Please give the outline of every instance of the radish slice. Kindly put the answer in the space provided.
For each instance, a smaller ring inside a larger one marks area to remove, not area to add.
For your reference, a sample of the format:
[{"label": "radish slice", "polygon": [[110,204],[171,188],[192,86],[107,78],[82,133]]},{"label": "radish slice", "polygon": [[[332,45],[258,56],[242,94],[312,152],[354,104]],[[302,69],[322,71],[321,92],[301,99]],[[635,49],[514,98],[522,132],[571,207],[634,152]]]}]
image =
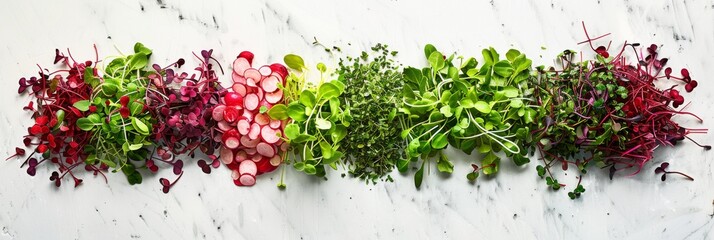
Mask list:
[{"label": "radish slice", "polygon": [[237,123],[237,128],[238,132],[242,135],[246,135],[249,133],[250,129],[250,121],[245,118],[241,118]]},{"label": "radish slice", "polygon": [[255,84],[259,83],[261,81],[262,77],[261,73],[256,69],[252,68],[245,70],[244,74],[243,75],[250,84],[250,80],[252,79]]},{"label": "radish slice", "polygon": [[264,142],[260,142],[256,147],[257,150],[260,155],[271,158],[272,157],[275,155],[275,150],[272,145],[269,144]]},{"label": "radish slice", "polygon": [[224,107],[223,117],[226,122],[234,124],[243,113],[241,112],[243,111],[241,107],[233,106],[229,106],[225,108]]},{"label": "radish slice", "polygon": [[228,122],[224,121],[219,121],[218,124],[217,123],[219,129],[223,131],[227,131],[233,128]]},{"label": "radish slice", "polygon": [[219,105],[215,107],[212,112],[212,118],[216,121],[222,121],[223,119],[223,111],[225,110],[225,106],[223,105]]},{"label": "radish slice", "polygon": [[223,96],[226,105],[231,106],[242,105],[243,101],[243,96],[235,92],[229,92]]},{"label": "radish slice", "polygon": [[248,159],[246,151],[240,150],[235,154],[234,159],[236,162],[240,162],[244,161]]},{"label": "radish slice", "polygon": [[270,160],[271,161],[269,161],[272,166],[276,166],[276,167],[280,165],[282,162],[282,158],[278,155],[273,156]]},{"label": "radish slice", "polygon": [[238,138],[234,137],[227,137],[229,138],[225,138],[224,144],[227,148],[232,149],[236,149],[239,145],[240,147],[240,142]]},{"label": "radish slice", "polygon": [[235,83],[234,85],[233,83],[232,89],[234,92],[242,96],[245,96],[248,92],[247,88],[244,84],[240,83]]},{"label": "radish slice", "polygon": [[257,150],[254,148],[247,148],[243,151],[245,151],[247,155],[253,155],[257,153]]},{"label": "radish slice", "polygon": [[222,140],[222,133],[218,132],[214,135],[213,141],[214,140],[216,142],[221,142]]},{"label": "radish slice", "polygon": [[289,145],[286,141],[284,144],[283,142],[280,146],[280,148],[283,152],[287,152],[289,148]]},{"label": "radish slice", "polygon": [[237,73],[235,72],[233,72],[231,76],[232,76],[232,80],[234,84],[235,83],[246,84],[247,83],[245,78]]},{"label": "radish slice", "polygon": [[275,104],[279,103],[283,98],[283,93],[282,89],[278,89],[274,92],[265,94],[265,100],[270,103]]},{"label": "radish slice", "polygon": [[281,127],[282,123],[280,120],[271,120],[269,124],[270,127],[274,129],[279,129]]},{"label": "radish slice", "polygon": [[264,97],[264,93],[265,91],[261,88],[257,88],[256,93],[258,97],[259,100],[262,101]]},{"label": "radish slice", "polygon": [[251,128],[248,134],[248,137],[251,139],[258,139],[259,136],[261,131],[261,126],[258,124],[254,122],[251,126]]},{"label": "radish slice", "polygon": [[253,113],[250,111],[244,111],[243,114],[243,118],[244,118],[250,122],[254,121],[253,120]]},{"label": "radish slice", "polygon": [[274,92],[278,89],[278,85],[280,81],[276,76],[270,76],[261,81],[261,86],[264,91],[269,93]]},{"label": "radish slice", "polygon": [[281,139],[278,137],[278,133],[280,133],[280,130],[276,130],[272,128],[269,126],[263,126],[261,130],[261,137],[266,143],[273,144],[279,141]]},{"label": "radish slice", "polygon": [[238,75],[243,76],[245,71],[251,67],[251,65],[247,59],[240,57],[233,61],[233,71],[238,74]]},{"label": "radish slice", "polygon": [[246,174],[255,175],[257,172],[257,167],[254,161],[243,161],[242,163],[241,161],[239,168],[239,173],[240,171],[241,175]]},{"label": "radish slice", "polygon": [[242,185],[245,186],[253,186],[256,182],[255,176],[248,174],[244,174],[242,175],[241,175],[239,180]]},{"label": "radish slice", "polygon": [[233,170],[231,174],[231,176],[233,179],[234,180],[238,180],[240,177],[240,172],[237,170]]},{"label": "radish slice", "polygon": [[274,171],[278,167],[272,165],[270,160],[268,159],[266,159],[266,160],[255,163],[257,164],[258,172],[261,174]]},{"label": "radish slice", "polygon": [[231,170],[235,170],[237,171],[239,167],[239,163],[234,161],[235,162],[233,162],[230,164],[225,165]]},{"label": "radish slice", "polygon": [[287,68],[283,65],[278,63],[273,63],[275,64],[270,65],[270,67],[274,74],[278,74],[282,77],[279,78],[282,80],[284,80],[285,76],[286,78],[288,74]]},{"label": "radish slice", "polygon": [[273,72],[269,65],[264,65],[258,69],[262,76],[270,76]]},{"label": "radish slice", "polygon": [[259,154],[254,154],[256,155],[251,156],[251,160],[254,162],[260,162],[263,158],[263,156]]},{"label": "radish slice", "polygon": [[248,63],[252,65],[252,61],[254,57],[254,54],[252,52],[248,51],[243,51],[237,56],[240,58],[245,58],[248,62]]},{"label": "radish slice", "polygon": [[[240,143],[244,146],[248,148],[255,148],[260,141],[260,139],[251,139],[247,136],[245,135],[240,138]],[[247,150],[246,151],[247,153]]]},{"label": "radish slice", "polygon": [[246,86],[253,88],[256,88],[257,87],[257,83],[252,79],[247,79],[246,82]]},{"label": "radish slice", "polygon": [[220,150],[220,159],[222,163],[227,165],[228,164],[232,163],[234,159],[234,156],[233,151],[227,148],[223,148],[223,146]]},{"label": "radish slice", "polygon": [[258,96],[255,94],[247,94],[244,99],[244,104],[246,109],[252,111],[258,108],[259,102]]},{"label": "radish slice", "polygon": [[262,126],[267,125],[270,123],[270,119],[268,115],[263,113],[258,113],[260,114],[256,114],[254,119],[255,123],[256,123]]},{"label": "radish slice", "polygon": [[271,103],[267,102],[267,100],[263,100],[260,102],[260,106],[263,107],[263,106],[267,108],[268,109],[272,108],[274,105]]}]

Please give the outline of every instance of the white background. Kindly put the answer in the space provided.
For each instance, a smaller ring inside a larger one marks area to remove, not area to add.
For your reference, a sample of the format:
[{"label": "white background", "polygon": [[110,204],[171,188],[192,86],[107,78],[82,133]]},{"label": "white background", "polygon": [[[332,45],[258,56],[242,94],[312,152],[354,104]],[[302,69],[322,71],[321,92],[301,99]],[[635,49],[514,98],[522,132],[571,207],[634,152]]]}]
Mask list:
[{"label": "white background", "polygon": [[[232,183],[228,170],[221,168],[205,176],[192,160],[187,165],[185,175],[169,194],[162,194],[157,178],[173,176],[168,169],[146,178],[143,185],[129,186],[122,175],[110,175],[109,185],[86,174],[84,184],[75,190],[68,181],[58,189],[48,181],[49,169],[39,168],[36,177],[29,177],[16,159],[0,163],[0,239],[411,239],[485,239],[490,238],[535,239],[707,239],[712,228],[713,199],[712,154],[686,142],[675,148],[657,150],[655,159],[636,177],[618,176],[611,182],[604,171],[592,170],[583,183],[587,191],[580,200],[570,201],[565,192],[550,192],[536,174],[534,162],[521,169],[504,160],[500,174],[495,179],[480,178],[475,185],[464,180],[470,164],[480,158],[448,150],[457,167],[452,177],[444,176],[431,169],[420,191],[413,187],[412,176],[393,175],[395,182],[369,185],[333,172],[328,181],[317,180],[288,170],[286,191],[276,189],[280,171],[260,177],[255,187],[239,188]],[[321,60],[334,67],[334,61],[319,48],[311,46],[314,36],[327,45],[338,45],[353,54],[381,41],[400,53],[398,57],[404,65],[424,66],[423,46],[431,42],[443,51],[478,57],[482,48],[492,46],[504,53],[509,48],[516,47],[533,59],[535,65],[546,64],[562,49],[588,50],[584,45],[575,45],[585,38],[580,23],[585,21],[592,36],[610,32],[616,48],[624,41],[661,44],[661,54],[670,57],[669,66],[688,68],[700,86],[685,98],[692,103],[688,109],[705,119],[703,125],[686,117],[676,117],[684,126],[710,129],[714,114],[711,102],[714,85],[714,1],[428,1],[384,0],[346,1],[241,1],[233,0],[211,1],[128,1],[1,1],[0,19],[0,153],[10,156],[32,123],[28,113],[21,110],[29,98],[16,95],[18,78],[36,74],[36,63],[50,68],[55,48],[70,48],[75,58],[94,59],[92,44],[97,44],[101,56],[115,55],[117,48],[128,53],[136,40],[155,50],[152,61],[163,65],[183,56],[192,64],[191,52],[212,48],[226,68],[241,50],[254,51],[256,64],[279,62],[286,53],[300,53],[312,65]],[[664,183],[652,171],[662,161],[671,162],[671,168],[691,174],[696,179],[693,183],[674,176]],[[712,134],[693,136],[701,142],[713,144]],[[569,184],[574,180],[572,175],[561,177]]]}]

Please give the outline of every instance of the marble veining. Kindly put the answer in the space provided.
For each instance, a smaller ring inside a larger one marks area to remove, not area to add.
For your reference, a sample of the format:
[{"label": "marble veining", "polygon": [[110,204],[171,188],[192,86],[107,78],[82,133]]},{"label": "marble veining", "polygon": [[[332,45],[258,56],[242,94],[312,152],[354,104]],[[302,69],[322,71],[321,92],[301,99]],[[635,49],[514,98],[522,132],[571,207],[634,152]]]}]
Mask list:
[{"label": "marble veining", "polygon": [[[40,168],[35,178],[27,176],[17,160],[0,162],[0,239],[493,239],[714,239],[710,233],[714,224],[714,203],[712,154],[686,142],[677,148],[658,149],[656,159],[635,177],[619,176],[611,182],[605,172],[591,171],[584,181],[587,193],[573,202],[563,192],[550,192],[535,173],[535,163],[521,169],[506,160],[498,177],[469,184],[464,176],[475,156],[447,149],[457,168],[453,176],[444,176],[431,168],[420,191],[413,188],[412,177],[394,173],[395,182],[370,185],[333,172],[325,182],[287,171],[287,190],[278,190],[279,171],[261,177],[254,188],[235,188],[227,171],[218,170],[206,177],[194,163],[188,164],[181,182],[166,195],[159,190],[158,178],[172,174],[167,170],[145,178],[145,184],[130,187],[122,176],[112,174],[107,185],[102,179],[85,176],[84,186],[74,189],[67,183],[57,190],[46,178],[49,170]],[[585,50],[585,46],[574,44],[584,39],[580,22],[585,21],[591,34],[612,33],[613,47],[623,42],[660,43],[672,66],[687,67],[700,84],[696,92],[685,95],[692,104],[689,110],[701,114],[704,124],[686,117],[677,117],[684,126],[711,128],[714,117],[713,99],[714,55],[714,0],[658,1],[639,0],[617,1],[472,1],[380,0],[346,1],[311,0],[205,1],[174,0],[62,1],[39,0],[35,1],[4,1],[0,13],[0,78],[2,82],[0,104],[0,153],[9,156],[28,126],[29,115],[21,110],[28,98],[16,96],[17,78],[35,73],[37,63],[46,65],[52,61],[55,48],[71,48],[74,57],[93,57],[92,43],[97,45],[102,56],[116,54],[115,48],[128,52],[136,40],[155,50],[154,62],[165,63],[209,47],[226,67],[241,50],[253,50],[258,63],[279,62],[286,53],[299,53],[309,62],[336,62],[320,48],[311,45],[316,38],[323,44],[341,46],[347,53],[355,53],[381,41],[399,52],[398,58],[404,65],[425,65],[422,48],[428,42],[447,52],[456,51],[463,55],[480,56],[480,50],[491,45],[503,53],[513,46],[528,54],[537,65],[550,63],[550,59],[563,49]],[[676,179],[662,183],[652,172],[660,161],[671,161],[672,167],[694,176],[695,182]],[[701,142],[714,144],[713,134],[694,136]],[[573,176],[561,178],[572,185]]]}]

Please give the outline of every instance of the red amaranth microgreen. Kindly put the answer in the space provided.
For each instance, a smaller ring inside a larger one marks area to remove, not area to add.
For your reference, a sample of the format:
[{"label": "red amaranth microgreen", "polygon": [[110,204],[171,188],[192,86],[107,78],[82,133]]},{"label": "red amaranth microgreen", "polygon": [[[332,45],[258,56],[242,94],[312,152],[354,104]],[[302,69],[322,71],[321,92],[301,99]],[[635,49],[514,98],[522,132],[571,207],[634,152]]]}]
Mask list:
[{"label": "red amaranth microgreen", "polygon": [[[673,146],[686,138],[706,150],[712,149],[697,143],[687,136],[693,133],[706,133],[707,129],[697,129],[682,127],[671,119],[677,115],[686,115],[693,116],[701,122],[703,120],[692,113],[676,109],[684,104],[684,98],[677,89],[677,85],[663,89],[656,88],[655,82],[667,79],[684,82],[687,92],[692,91],[697,85],[696,81],[691,79],[688,69],[681,69],[681,77],[673,76],[671,68],[665,66],[670,59],[658,57],[658,45],[652,44],[644,49],[637,43],[625,43],[614,56],[609,53],[611,45],[594,47],[593,41],[602,37],[590,38],[585,29],[588,40],[581,43],[588,43],[596,55],[595,59],[583,60],[582,53],[578,62],[575,51],[566,50],[556,58],[556,64],[559,69],[538,67],[538,72],[536,95],[538,102],[547,113],[537,130],[531,131],[539,141],[535,144],[541,154],[544,165],[537,168],[539,176],[544,177],[551,188],[556,190],[565,185],[558,183],[552,173],[552,166],[558,166],[566,171],[570,165],[576,166],[581,174],[580,179],[589,165],[596,165],[602,168],[609,168],[611,178],[617,171],[635,168],[631,174],[638,174],[645,164],[652,160],[654,150],[659,146]],[[585,190],[579,182],[576,188],[568,194],[573,199],[579,197]],[[633,62],[626,53],[630,48],[633,57]],[[665,166],[657,171],[664,172]]]},{"label": "red amaranth microgreen", "polygon": [[[27,93],[33,99],[22,109],[33,113],[30,118],[34,119],[34,125],[28,128],[28,135],[24,136],[23,142],[26,147],[34,148],[32,153],[28,155],[22,166],[28,165],[27,173],[33,177],[36,173],[36,168],[43,163],[47,163],[57,168],[50,178],[56,186],[60,186],[63,178],[69,175],[73,179],[75,187],[82,183],[82,179],[75,176],[75,171],[78,166],[83,165],[86,170],[104,176],[101,171],[107,168],[103,165],[97,166],[85,165],[88,154],[83,151],[91,137],[90,133],[82,131],[76,124],[77,120],[88,115],[87,109],[83,109],[85,101],[91,98],[92,88],[86,81],[97,77],[97,73],[94,67],[98,61],[98,57],[95,46],[95,61],[76,62],[68,50],[66,55],[57,49],[55,51],[54,64],[58,64],[59,69],[51,72],[40,67],[39,76],[27,78],[23,77],[19,81],[18,94]],[[25,150],[17,147],[13,156],[25,156]]]}]

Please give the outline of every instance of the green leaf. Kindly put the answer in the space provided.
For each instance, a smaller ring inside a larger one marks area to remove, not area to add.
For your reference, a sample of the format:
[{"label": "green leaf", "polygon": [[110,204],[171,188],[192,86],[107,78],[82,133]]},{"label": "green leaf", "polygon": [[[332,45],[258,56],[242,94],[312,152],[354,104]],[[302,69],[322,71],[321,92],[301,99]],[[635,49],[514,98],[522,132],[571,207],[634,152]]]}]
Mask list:
[{"label": "green leaf", "polygon": [[268,114],[272,119],[279,120],[284,120],[288,118],[288,111],[287,107],[283,104],[277,104],[270,108],[269,112],[268,110]]},{"label": "green leaf", "polygon": [[289,68],[299,71],[301,71],[305,68],[304,61],[300,56],[293,54],[289,54],[284,57],[284,61]]},{"label": "green leaf", "polygon": [[135,117],[132,117],[131,120],[132,126],[140,133],[144,135],[148,135],[150,133],[149,128],[145,123]]},{"label": "green leaf", "polygon": [[332,98],[337,97],[340,95],[340,91],[338,87],[337,87],[331,83],[327,82],[329,83],[323,83],[319,88],[316,101],[319,102],[322,100],[328,100]]},{"label": "green leaf", "polygon": [[499,169],[500,159],[500,158],[491,152],[492,153],[489,153],[484,157],[482,161],[483,167],[483,173],[487,175],[491,175],[497,173]]},{"label": "green leaf", "polygon": [[447,135],[446,135],[442,133],[437,133],[434,137],[431,142],[431,147],[432,145],[433,149],[441,149],[445,147],[448,143],[447,139]]},{"label": "green leaf", "polygon": [[134,49],[133,47],[135,53],[142,53],[147,56],[151,55],[152,54],[152,50],[144,46],[142,43],[138,42],[136,44],[135,42]]},{"label": "green leaf", "polygon": [[332,146],[328,143],[324,141],[320,141],[319,144],[319,145],[322,155],[325,159],[329,159],[331,158],[333,153]]},{"label": "green leaf", "polygon": [[431,44],[427,44],[424,49],[426,59],[427,58],[429,58],[433,52],[437,51],[437,49]]},{"label": "green leaf", "polygon": [[74,107],[83,112],[89,110],[90,102],[89,100],[82,100],[75,102],[73,105]]},{"label": "green leaf", "polygon": [[130,70],[138,70],[142,69],[148,65],[148,57],[145,53],[141,52],[140,52],[133,55],[129,58],[128,66]]},{"label": "green leaf", "polygon": [[491,112],[491,107],[487,102],[483,101],[476,101],[478,102],[474,103],[474,108],[479,111],[483,113],[487,114]]},{"label": "green leaf", "polygon": [[291,140],[297,138],[297,137],[300,133],[300,128],[297,124],[291,123],[285,126],[284,132],[287,138]]},{"label": "green leaf", "polygon": [[478,178],[479,174],[479,172],[472,172],[468,174],[467,175],[467,179],[470,181],[474,181]]},{"label": "green leaf", "polygon": [[510,77],[512,73],[513,75],[514,69],[513,67],[508,61],[504,60],[500,61],[495,64],[493,69],[496,74],[502,77]]},{"label": "green leaf", "polygon": [[314,175],[318,172],[317,171],[314,165],[310,164],[305,164],[303,171],[307,174],[310,175]]},{"label": "green leaf", "polygon": [[76,121],[76,124],[81,130],[88,131],[92,130],[94,126],[98,125],[102,125],[101,124],[97,124],[92,122],[92,121],[87,118],[81,118]]},{"label": "green leaf", "polygon": [[449,105],[445,105],[440,108],[440,113],[441,113],[447,118],[451,117],[453,115],[451,111],[451,107]]},{"label": "green leaf", "polygon": [[128,148],[128,149],[132,151],[140,149],[143,147],[143,144],[130,144]]},{"label": "green leaf", "polygon": [[515,49],[510,49],[506,54],[507,59],[512,62],[514,61],[514,59],[520,55],[522,54],[517,50]]},{"label": "green leaf", "polygon": [[519,108],[523,106],[523,101],[519,99],[512,99],[510,102],[510,107],[515,108]]},{"label": "green leaf", "polygon": [[266,113],[269,109],[268,110],[267,106],[261,106],[259,109],[259,113]]},{"label": "green leaf", "polygon": [[327,130],[331,128],[332,127],[332,123],[330,121],[320,118],[316,118],[315,120],[315,124],[316,128],[323,130]]},{"label": "green leaf", "polygon": [[317,64],[317,67],[318,71],[322,72],[322,73],[326,72],[327,69],[325,64],[320,62],[320,63]]},{"label": "green leaf", "polygon": [[523,117],[526,123],[533,123],[535,122],[534,118],[536,117],[537,113],[534,109],[528,108],[526,108]]},{"label": "green leaf", "polygon": [[301,92],[299,98],[299,102],[308,108],[312,108],[315,106],[315,102],[316,100],[315,96],[312,92],[308,90],[305,90]]},{"label": "green leaf", "polygon": [[417,189],[421,186],[423,178],[425,165],[426,161],[423,161],[421,166],[420,168],[415,174],[414,178],[415,186]]},{"label": "green leaf", "polygon": [[502,91],[505,97],[512,98],[518,97],[519,93],[518,89],[512,86],[506,86]]},{"label": "green leaf", "polygon": [[342,140],[347,134],[347,128],[343,125],[335,125],[335,128],[332,128],[329,133],[332,141],[334,143],[336,143]]},{"label": "green leaf", "polygon": [[298,171],[303,171],[305,166],[305,163],[303,162],[295,162],[293,165],[294,168]]},{"label": "green leaf", "polygon": [[298,122],[302,122],[306,120],[307,120],[307,116],[305,113],[305,107],[299,103],[297,102],[293,102],[288,105],[288,107],[287,112],[289,117],[294,120]]},{"label": "green leaf", "polygon": [[441,53],[437,51],[435,51],[431,53],[428,58],[428,62],[429,62],[434,71],[438,71],[444,68],[445,64],[444,55]]},{"label": "green leaf", "polygon": [[438,170],[443,173],[452,173],[453,171],[454,166],[452,162],[450,162],[446,156],[447,155],[441,154],[438,162],[437,165]]}]

